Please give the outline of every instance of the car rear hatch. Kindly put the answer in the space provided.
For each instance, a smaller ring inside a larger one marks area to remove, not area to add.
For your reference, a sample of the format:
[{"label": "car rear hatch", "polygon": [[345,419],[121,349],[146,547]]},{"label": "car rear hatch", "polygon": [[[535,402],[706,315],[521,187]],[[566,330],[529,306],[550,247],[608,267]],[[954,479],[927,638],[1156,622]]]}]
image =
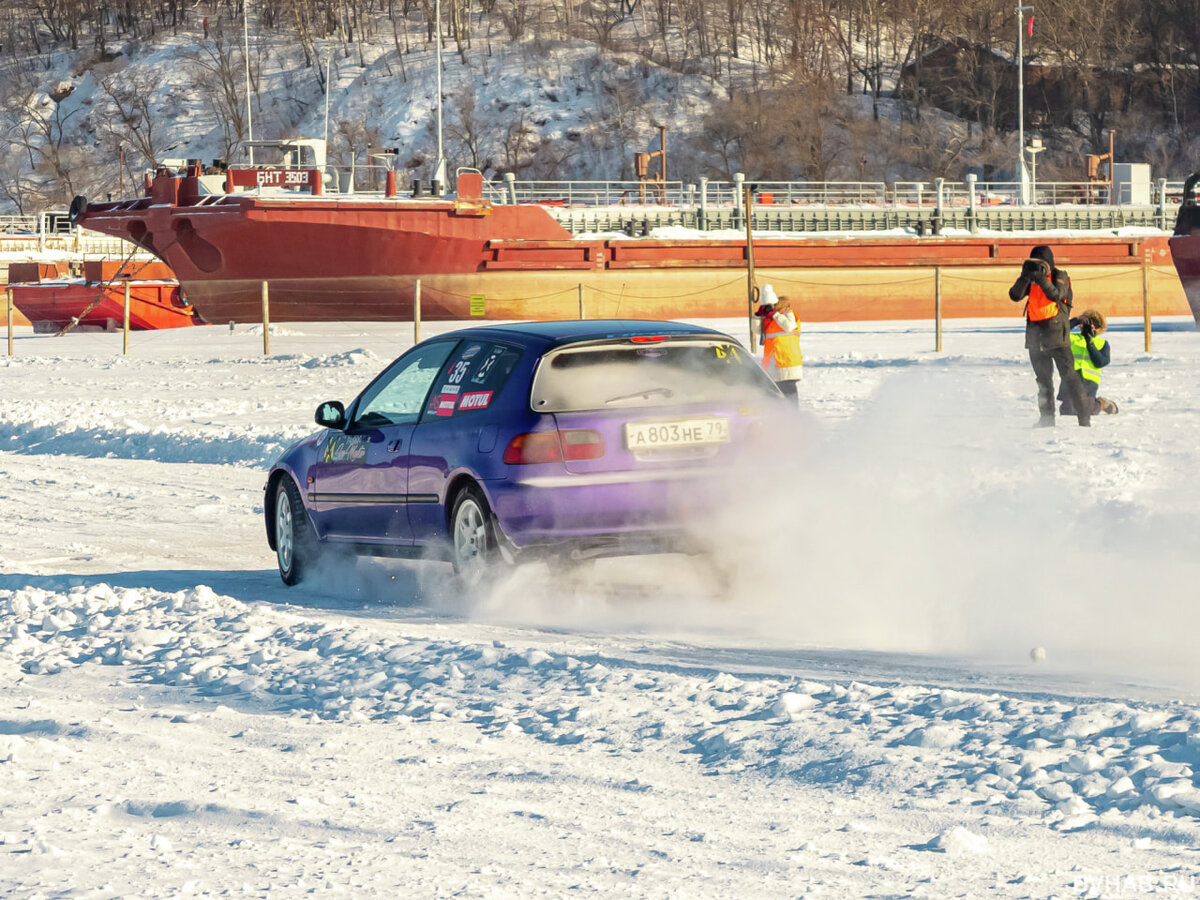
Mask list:
[{"label": "car rear hatch", "polygon": [[667,337],[652,335],[569,345],[551,352],[541,361],[533,382],[531,405],[535,410],[552,414],[561,439],[563,464],[568,472],[579,474],[610,472],[671,473],[720,467],[731,459],[758,418],[779,402],[778,392],[745,350],[727,338],[702,336]]}]

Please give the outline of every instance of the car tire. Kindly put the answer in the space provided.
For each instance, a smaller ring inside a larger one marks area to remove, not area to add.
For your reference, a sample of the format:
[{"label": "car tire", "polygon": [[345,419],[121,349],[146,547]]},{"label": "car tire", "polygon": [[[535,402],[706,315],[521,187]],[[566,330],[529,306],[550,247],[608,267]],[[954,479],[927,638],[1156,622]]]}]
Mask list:
[{"label": "car tire", "polygon": [[490,508],[481,491],[474,485],[468,485],[456,494],[450,519],[450,531],[451,553],[454,570],[462,586],[469,589],[477,588],[489,580],[501,558],[499,551]]},{"label": "car tire", "polygon": [[275,533],[276,555],[280,576],[285,585],[293,586],[302,582],[315,566],[321,554],[320,544],[310,522],[298,489],[290,477],[284,476],[277,487],[275,510]]}]

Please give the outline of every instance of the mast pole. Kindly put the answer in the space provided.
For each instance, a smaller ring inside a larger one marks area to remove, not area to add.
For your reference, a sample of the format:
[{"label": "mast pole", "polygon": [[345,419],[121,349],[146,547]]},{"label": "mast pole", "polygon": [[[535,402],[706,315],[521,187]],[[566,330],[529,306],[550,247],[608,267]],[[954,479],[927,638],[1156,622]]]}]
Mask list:
[{"label": "mast pole", "polygon": [[254,153],[252,143],[254,139],[253,135],[250,68],[249,61],[248,25],[247,8],[249,0],[243,0],[244,61],[246,93],[247,120],[249,147],[249,161],[252,167],[254,163]]},{"label": "mast pole", "polygon": [[325,89],[324,131],[324,139],[326,146],[326,154],[328,154],[328,138],[329,116],[330,75],[330,67],[332,56],[332,50],[329,50],[327,54],[326,66]]},{"label": "mast pole", "polygon": [[441,19],[441,5],[440,0],[436,0],[435,5],[436,50],[437,130],[437,160],[433,179],[444,187],[445,183],[445,160],[443,152],[443,113],[442,90],[442,42]]}]

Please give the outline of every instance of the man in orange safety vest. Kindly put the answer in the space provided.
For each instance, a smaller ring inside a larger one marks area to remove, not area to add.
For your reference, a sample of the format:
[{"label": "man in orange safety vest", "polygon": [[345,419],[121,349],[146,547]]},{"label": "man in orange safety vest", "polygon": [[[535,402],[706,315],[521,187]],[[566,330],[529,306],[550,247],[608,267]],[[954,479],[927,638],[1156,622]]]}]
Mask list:
[{"label": "man in orange safety vest", "polygon": [[1090,426],[1090,404],[1084,403],[1082,381],[1075,368],[1070,342],[1070,308],[1073,302],[1073,291],[1066,271],[1055,267],[1051,248],[1045,244],[1034,247],[1009,292],[1010,299],[1015,302],[1026,299],[1025,316],[1027,321],[1025,343],[1037,384],[1040,416],[1037,426],[1053,426],[1055,422],[1055,396],[1052,371],[1057,367],[1062,384],[1071,400],[1080,426]]}]

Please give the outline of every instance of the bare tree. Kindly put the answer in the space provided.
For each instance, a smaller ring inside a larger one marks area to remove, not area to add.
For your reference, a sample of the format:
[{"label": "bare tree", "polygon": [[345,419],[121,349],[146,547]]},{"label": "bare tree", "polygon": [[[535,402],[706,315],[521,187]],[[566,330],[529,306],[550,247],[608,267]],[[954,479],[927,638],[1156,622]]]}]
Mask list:
[{"label": "bare tree", "polygon": [[539,14],[539,6],[532,0],[504,0],[499,9],[499,15],[506,32],[512,40],[517,41],[524,37],[528,30],[536,24]]},{"label": "bare tree", "polygon": [[457,90],[452,97],[454,105],[455,114],[446,127],[446,133],[452,143],[456,145],[469,166],[481,170],[483,158],[487,153],[486,140],[491,128],[477,109],[477,100],[474,87],[468,82]]},{"label": "bare tree", "polygon": [[27,171],[41,180],[39,186],[30,188],[49,202],[60,203],[76,194],[77,171],[84,166],[84,160],[70,141],[67,124],[79,114],[81,108],[77,101],[72,99],[73,87],[69,82],[57,85],[47,92],[36,72],[27,68],[10,72],[12,79],[8,89],[0,101],[0,124],[3,128],[4,142],[11,148],[19,148],[28,165]]},{"label": "bare tree", "polygon": [[157,122],[156,109],[161,110],[160,84],[148,70],[128,70],[100,78],[99,85],[107,101],[101,108],[102,128],[112,135],[118,145],[129,145],[138,152],[148,167],[155,167],[160,157],[156,131]]},{"label": "bare tree", "polygon": [[245,60],[237,40],[231,38],[219,22],[211,32],[211,39],[201,44],[200,49],[192,52],[188,58],[197,91],[218,123],[223,135],[223,150],[225,158],[232,158],[235,149],[247,139],[246,108],[242,88]]},{"label": "bare tree", "polygon": [[517,118],[508,125],[501,142],[502,171],[520,174],[530,165],[532,155],[536,148],[536,139],[534,130],[528,125],[526,112],[522,111]]}]

